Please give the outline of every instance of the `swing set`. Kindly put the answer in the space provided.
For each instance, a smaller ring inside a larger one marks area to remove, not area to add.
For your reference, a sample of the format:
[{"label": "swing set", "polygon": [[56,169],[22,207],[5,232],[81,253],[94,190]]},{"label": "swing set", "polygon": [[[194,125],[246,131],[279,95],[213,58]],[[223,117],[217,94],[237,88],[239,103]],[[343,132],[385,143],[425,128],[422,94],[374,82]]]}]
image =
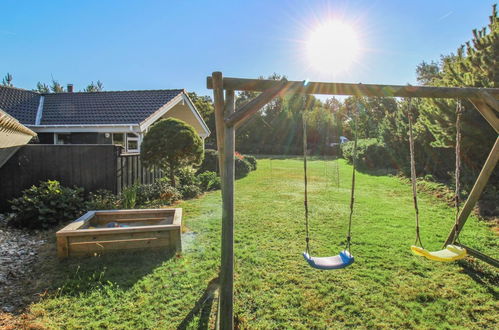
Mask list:
[{"label": "swing set", "polygon": [[[498,134],[499,132],[499,88],[405,86],[387,85],[311,82],[280,80],[282,81],[257,79],[224,78],[221,72],[214,72],[207,80],[207,89],[213,89],[214,98],[217,145],[219,153],[220,173],[222,180],[222,230],[219,313],[220,329],[233,329],[234,233],[234,171],[235,133],[236,129],[275,97],[289,94],[351,95],[355,96],[442,98],[468,99]],[[460,244],[458,240],[459,234],[486,185],[499,159],[499,137],[497,137],[485,163],[471,191],[462,208],[458,210],[454,225],[445,242],[443,250],[431,252],[423,248],[419,234],[419,223],[415,183],[415,171],[411,170],[416,216],[416,238],[419,245],[411,248],[414,253],[434,260],[445,261],[461,259],[467,254],[499,267],[498,261],[472,248]],[[353,263],[354,259],[350,252],[351,223],[354,203],[355,167],[353,168],[349,226],[345,250],[332,257],[310,257],[309,237],[307,233],[305,258],[311,266],[321,269],[335,269],[347,267]],[[236,110],[235,103],[235,91],[246,91],[261,92],[258,96]],[[414,162],[413,138],[410,131],[411,159],[411,168],[415,167]],[[304,151],[305,188],[307,183],[306,175],[306,149]],[[307,197],[305,192],[305,216],[307,219]],[[412,132],[412,120],[409,116],[411,127]],[[455,169],[459,172],[459,165]],[[306,218],[307,232],[308,222]]]}]

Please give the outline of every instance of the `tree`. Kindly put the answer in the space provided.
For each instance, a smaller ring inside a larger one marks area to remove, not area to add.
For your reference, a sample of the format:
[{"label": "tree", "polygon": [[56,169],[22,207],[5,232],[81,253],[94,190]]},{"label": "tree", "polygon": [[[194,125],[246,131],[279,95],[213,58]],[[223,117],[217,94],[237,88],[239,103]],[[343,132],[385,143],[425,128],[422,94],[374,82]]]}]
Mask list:
[{"label": "tree", "polygon": [[99,92],[103,91],[103,83],[99,80],[98,79],[96,83],[95,83],[92,81],[84,90],[84,92]]},{"label": "tree", "polygon": [[416,69],[417,79],[418,83],[422,84],[423,85],[431,85],[431,82],[438,76],[440,72],[440,68],[437,62],[433,61],[430,63],[426,63],[424,60],[422,63],[418,65]]},{"label": "tree", "polygon": [[211,97],[207,96],[198,96],[195,92],[190,92],[188,95],[191,100],[198,111],[207,125],[211,132],[210,136],[209,136],[205,142],[211,144],[216,144],[216,128],[215,121],[214,106]]},{"label": "tree", "polygon": [[[473,87],[499,87],[499,67],[497,54],[499,47],[499,25],[497,9],[494,4],[492,14],[489,18],[490,22],[487,28],[472,31],[473,38],[457,49],[457,53],[442,57],[438,74],[431,80],[431,84],[436,86]],[[473,109],[473,105],[466,100],[461,100],[465,110],[462,120],[462,136],[461,153],[463,157],[463,179],[471,180],[479,171],[497,135],[481,115]],[[455,118],[456,100],[442,99],[427,99],[419,105],[420,120],[429,130],[433,138],[430,142],[433,147],[451,148],[455,147]]]},{"label": "tree", "polygon": [[35,91],[42,94],[46,94],[50,93],[50,88],[47,84],[39,82],[38,81]]},{"label": "tree", "polygon": [[52,93],[61,93],[65,92],[64,87],[57,81],[53,79],[51,84],[50,89]]},{"label": "tree", "polygon": [[13,76],[9,73],[7,73],[3,79],[2,81],[2,85],[4,86],[13,87],[12,80],[13,80]]},{"label": "tree", "polygon": [[179,119],[169,118],[158,121],[151,127],[144,137],[141,147],[141,157],[145,166],[159,166],[166,172],[173,186],[176,186],[175,174],[178,169],[191,165],[196,166],[201,164],[204,154],[203,142],[193,127]]}]

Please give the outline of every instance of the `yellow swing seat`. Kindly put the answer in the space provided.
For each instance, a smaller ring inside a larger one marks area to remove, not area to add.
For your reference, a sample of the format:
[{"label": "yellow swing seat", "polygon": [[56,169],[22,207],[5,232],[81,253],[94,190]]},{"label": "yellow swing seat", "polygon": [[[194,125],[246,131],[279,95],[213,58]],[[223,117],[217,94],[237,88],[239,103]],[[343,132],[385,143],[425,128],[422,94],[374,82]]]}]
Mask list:
[{"label": "yellow swing seat", "polygon": [[416,246],[412,245],[411,249],[414,254],[419,256],[423,256],[431,260],[443,262],[452,262],[458,260],[464,259],[467,255],[466,249],[456,245],[447,245],[446,248],[438,251],[429,251],[421,247]]}]

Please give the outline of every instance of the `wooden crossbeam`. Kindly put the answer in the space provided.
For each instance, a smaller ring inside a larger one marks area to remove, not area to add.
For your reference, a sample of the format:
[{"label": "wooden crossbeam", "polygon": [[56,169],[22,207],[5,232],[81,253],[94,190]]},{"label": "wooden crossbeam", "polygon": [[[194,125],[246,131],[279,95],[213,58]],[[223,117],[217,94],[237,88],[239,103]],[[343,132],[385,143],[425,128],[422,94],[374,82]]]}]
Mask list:
[{"label": "wooden crossbeam", "polygon": [[232,113],[227,115],[225,122],[228,127],[239,126],[248,119],[255,113],[268,103],[275,97],[284,91],[288,86],[287,80],[283,79],[277,84],[271,87],[244,105],[239,109]]},{"label": "wooden crossbeam", "polygon": [[[410,97],[433,98],[479,98],[481,92],[485,92],[495,99],[499,98],[499,88],[453,87],[406,86],[400,85],[361,84],[343,83],[315,82],[293,81],[289,81],[289,87],[296,93],[331,95],[346,95],[367,96],[390,97]],[[249,91],[262,92],[282,82],[276,80],[254,79],[230,78],[223,78],[222,88],[226,90]],[[213,81],[212,77],[207,77],[207,89],[214,89]]]}]

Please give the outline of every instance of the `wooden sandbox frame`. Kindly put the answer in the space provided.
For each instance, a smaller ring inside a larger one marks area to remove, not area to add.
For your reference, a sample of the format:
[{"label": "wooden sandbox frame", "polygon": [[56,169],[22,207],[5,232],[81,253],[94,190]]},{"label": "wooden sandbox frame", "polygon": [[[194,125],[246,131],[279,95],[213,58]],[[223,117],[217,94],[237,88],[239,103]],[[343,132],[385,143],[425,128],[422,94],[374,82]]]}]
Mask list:
[{"label": "wooden sandbox frame", "polygon": [[[88,212],[56,233],[57,245],[57,253],[59,258],[87,256],[91,256],[110,252],[129,251],[152,249],[181,252],[182,208],[169,208],[164,209],[116,210],[100,210]],[[141,225],[123,227],[103,228],[87,228],[91,226],[105,225],[111,222],[122,223],[141,223]]]}]

